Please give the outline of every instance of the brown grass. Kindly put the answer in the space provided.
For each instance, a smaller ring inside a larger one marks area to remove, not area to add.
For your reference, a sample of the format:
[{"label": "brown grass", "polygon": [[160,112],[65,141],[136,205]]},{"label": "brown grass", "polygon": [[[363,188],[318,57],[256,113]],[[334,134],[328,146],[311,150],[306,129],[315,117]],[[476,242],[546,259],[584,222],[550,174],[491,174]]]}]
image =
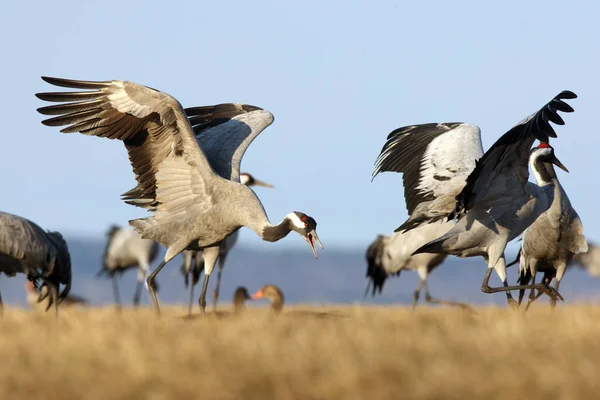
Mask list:
[{"label": "brown grass", "polygon": [[49,315],[9,308],[0,324],[0,399],[188,399],[478,399],[594,399],[600,391],[600,307],[562,305],[553,313],[546,307],[533,308],[526,317],[503,308],[479,308],[477,317],[470,317],[455,309],[422,307],[414,315],[404,307],[336,307],[329,316],[318,314],[326,309],[313,308],[307,313],[288,309],[277,318],[263,308],[249,309],[242,317],[209,315],[191,320],[184,320],[185,308],[166,308],[158,320],[149,308],[137,310],[125,309],[119,316],[113,308],[64,309],[58,321]]}]

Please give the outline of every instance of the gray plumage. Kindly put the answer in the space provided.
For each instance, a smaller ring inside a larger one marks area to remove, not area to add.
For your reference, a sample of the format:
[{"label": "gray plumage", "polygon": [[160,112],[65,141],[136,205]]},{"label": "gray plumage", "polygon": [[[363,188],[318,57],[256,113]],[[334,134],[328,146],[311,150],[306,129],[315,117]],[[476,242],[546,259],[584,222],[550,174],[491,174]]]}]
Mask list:
[{"label": "gray plumage", "polygon": [[[190,298],[188,310],[188,314],[191,315],[192,309],[194,287],[199,280],[200,276],[204,269],[204,262],[201,251],[187,250],[183,250],[183,261],[181,267],[181,271],[184,276],[185,287],[190,287]],[[219,250],[217,280],[215,288],[213,292],[213,305],[215,309],[217,304],[224,265],[228,254],[237,242],[239,231],[235,231],[224,240],[222,242]],[[257,179],[249,173],[242,173],[240,176],[240,182],[247,186],[260,186],[272,188],[271,184],[261,181]]]},{"label": "gray plumage", "polygon": [[[67,244],[59,232],[45,231],[32,221],[16,215],[0,211],[0,271],[12,278],[18,273],[24,273],[37,289],[37,282],[42,280],[42,286],[47,287],[46,296],[41,296],[41,301],[47,296],[51,297],[46,309],[54,304],[56,313],[58,313],[58,305],[68,294],[70,290],[72,277],[71,262]],[[66,285],[60,294],[58,294],[60,284]],[[0,295],[0,311],[3,307],[2,299]]]},{"label": "gray plumage", "polygon": [[[555,289],[558,290],[568,264],[576,254],[587,252],[588,248],[586,239],[583,233],[583,225],[576,211],[572,206],[568,197],[561,185],[552,166],[546,164],[541,174],[534,170],[538,184],[542,186],[551,184],[554,191],[554,197],[550,208],[541,215],[524,231],[519,258],[519,274],[521,283],[535,282],[536,274],[538,270],[555,279]],[[533,288],[530,293],[526,310],[537,297]],[[519,305],[525,293],[522,289],[519,296]],[[555,300],[551,298],[551,307],[555,306]]]},{"label": "gray plumage", "polygon": [[365,293],[365,297],[371,287],[373,297],[377,292],[381,293],[386,279],[390,276],[399,276],[403,270],[409,270],[416,271],[419,275],[420,281],[413,295],[413,309],[415,308],[420,297],[421,290],[425,289],[425,300],[430,303],[453,305],[472,311],[471,307],[466,304],[452,301],[435,299],[430,294],[427,282],[427,278],[432,271],[444,262],[448,255],[427,253],[412,255],[415,250],[445,229],[443,221],[439,221],[430,224],[426,224],[405,232],[397,232],[390,236],[380,235],[373,241],[367,250],[366,256],[367,260],[367,277],[369,281]]},{"label": "gray plumage", "polygon": [[151,265],[157,257],[159,249],[159,244],[151,240],[142,238],[140,234],[131,228],[123,228],[116,225],[111,225],[106,234],[107,240],[102,260],[102,267],[97,275],[107,275],[112,281],[114,299],[118,307],[121,308],[121,302],[118,287],[117,276],[132,268],[138,269],[136,290],[133,299],[133,305],[138,306],[140,302],[141,292],[143,286]]},{"label": "gray plumage", "polygon": [[320,243],[316,234],[316,222],[305,214],[297,212],[290,213],[277,226],[270,223],[260,201],[251,189],[239,183],[240,162],[248,146],[261,131],[273,122],[273,114],[254,106],[239,104],[224,104],[184,110],[176,99],[165,93],[131,82],[114,80],[102,82],[73,80],[43,77],[45,81],[57,86],[80,89],[92,89],[88,91],[36,94],[41,100],[68,103],[38,108],[39,113],[56,116],[42,121],[47,126],[68,126],[60,130],[65,133],[78,132],[89,135],[122,140],[126,146],[138,185],[124,194],[123,198],[127,203],[144,208],[154,213],[151,217],[131,220],[130,224],[144,237],[162,243],[167,249],[163,262],[150,275],[147,280],[155,309],[160,310],[153,286],[155,277],[168,261],[184,250],[203,250],[205,265],[205,277],[200,303],[203,311],[206,303],[205,296],[209,278],[218,257],[221,240],[246,225],[266,241],[276,241],[284,237],[292,230],[298,232],[311,246],[315,255],[314,242]]},{"label": "gray plumage", "polygon": [[[432,166],[429,176],[430,182],[438,181],[427,186],[428,181],[421,178],[416,189],[425,194],[409,216],[410,224],[404,224],[405,229],[413,229],[418,226],[446,219],[453,225],[446,234],[421,246],[412,254],[431,253],[451,254],[461,257],[483,256],[488,263],[488,270],[482,284],[484,293],[505,292],[510,305],[516,305],[509,290],[538,288],[545,291],[552,297],[560,297],[558,293],[544,285],[508,286],[506,279],[506,270],[504,251],[507,243],[517,237],[540,215],[549,208],[553,197],[552,187],[541,187],[528,182],[528,162],[553,163],[562,166],[550,149],[538,149],[530,155],[530,149],[536,139],[546,144],[550,137],[557,137],[549,121],[559,125],[565,124],[557,111],[572,112],[572,108],[561,100],[576,98],[573,92],[563,91],[541,109],[515,126],[502,136],[477,162],[474,169],[469,173],[464,186],[452,201],[451,197],[458,185],[451,185],[446,193],[444,183],[451,180],[454,169],[451,162],[453,158],[466,156],[464,151],[455,156],[453,149],[461,149],[465,145],[473,145],[466,141],[470,136],[455,136],[447,149],[439,145],[430,147],[435,140],[448,135],[443,132],[429,141],[425,160],[405,161],[413,156],[411,152],[403,151],[402,140],[386,144],[379,158],[399,159],[403,161],[388,166],[387,170],[402,172],[403,166],[415,164],[420,171],[426,171],[429,162]],[[495,269],[504,287],[492,288],[488,283],[492,269]],[[444,172],[438,164],[441,159],[447,165]]]}]

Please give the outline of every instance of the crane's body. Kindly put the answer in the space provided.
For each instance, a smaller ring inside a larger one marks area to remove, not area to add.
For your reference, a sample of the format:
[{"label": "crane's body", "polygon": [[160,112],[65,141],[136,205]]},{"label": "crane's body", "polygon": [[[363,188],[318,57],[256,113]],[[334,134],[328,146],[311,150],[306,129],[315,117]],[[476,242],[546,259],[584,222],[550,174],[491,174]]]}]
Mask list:
[{"label": "crane's body", "polygon": [[[200,276],[204,269],[204,262],[202,252],[198,250],[185,250],[183,253],[183,260],[181,268],[182,274],[184,275],[186,287],[190,285],[190,300],[188,310],[189,315],[191,315],[194,288],[199,280]],[[213,305],[216,310],[223,270],[228,254],[238,241],[239,231],[235,231],[224,239],[221,243],[219,250],[218,262],[219,264],[216,286],[213,292]],[[246,173],[240,173],[240,183],[249,186],[253,186],[274,187],[270,184],[256,179],[253,175]]]},{"label": "crane's body", "polygon": [[[545,273],[547,279],[556,278],[555,288],[558,292],[560,283],[568,265],[576,254],[588,252],[587,240],[583,234],[583,225],[551,166],[542,174],[536,176],[539,185],[548,185],[554,192],[554,198],[550,207],[533,222],[524,232],[519,259],[519,282],[528,283],[530,279],[535,283],[536,274],[539,270]],[[530,306],[537,297],[532,288],[526,308]],[[520,304],[525,291],[520,291],[519,300]],[[551,306],[555,306],[556,302],[551,298]]]},{"label": "crane's body", "polygon": [[118,290],[117,275],[122,273],[129,269],[134,268],[138,269],[136,290],[134,295],[133,302],[134,306],[138,306],[140,301],[141,291],[152,263],[157,257],[159,249],[159,244],[154,241],[142,238],[140,234],[133,229],[129,228],[122,228],[116,225],[112,225],[107,232],[107,241],[103,257],[102,267],[97,275],[107,275],[112,279],[114,298],[119,308],[121,305],[120,296]]},{"label": "crane's body", "polygon": [[[48,289],[46,296],[50,297],[47,310],[53,303],[58,314],[58,305],[70,292],[72,275],[70,255],[67,244],[59,232],[45,231],[35,223],[25,218],[5,212],[0,212],[0,272],[4,272],[8,277],[13,277],[18,273],[23,273],[37,287],[38,280],[42,280],[42,285]],[[58,296],[59,284],[65,285],[64,289]],[[2,299],[0,295],[0,311],[3,307]]]}]

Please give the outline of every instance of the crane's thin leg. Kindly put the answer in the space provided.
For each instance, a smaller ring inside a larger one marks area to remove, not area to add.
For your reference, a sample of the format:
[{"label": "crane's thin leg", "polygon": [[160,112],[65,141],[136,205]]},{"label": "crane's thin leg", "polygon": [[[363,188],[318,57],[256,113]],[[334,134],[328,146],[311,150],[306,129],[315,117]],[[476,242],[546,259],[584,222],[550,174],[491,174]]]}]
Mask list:
[{"label": "crane's thin leg", "polygon": [[136,288],[133,299],[133,303],[134,307],[138,307],[140,302],[142,287],[143,285],[149,268],[147,266],[143,266],[138,270],[137,283]]},{"label": "crane's thin leg", "polygon": [[194,293],[194,288],[195,284],[191,284],[190,287],[189,308],[188,306],[188,316],[190,316],[191,318],[193,305]]},{"label": "crane's thin leg", "polygon": [[421,289],[425,281],[423,280],[421,280],[418,285],[413,295],[413,300],[412,311],[414,312],[416,307],[419,300],[420,294]]},{"label": "crane's thin leg", "polygon": [[216,312],[217,305],[217,302],[219,295],[222,274],[226,258],[227,258],[227,253],[226,253],[219,255],[219,265],[217,279],[216,286],[213,292],[213,307]]},{"label": "crane's thin leg", "polygon": [[1,294],[0,295],[0,318],[3,318],[4,314],[4,306]]},{"label": "crane's thin leg", "polygon": [[121,302],[119,292],[117,279],[115,274],[112,274],[111,280],[113,289],[113,293],[115,301],[117,308],[118,311],[121,311]]},{"label": "crane's thin leg", "polygon": [[[535,289],[531,289],[527,305],[525,307],[524,312],[526,312],[534,301],[540,296],[544,293],[541,290],[536,298]],[[535,285],[535,275],[532,274],[531,284]]]},{"label": "crane's thin leg", "polygon": [[490,294],[500,292],[508,292],[507,297],[509,300],[509,304],[511,304],[510,298],[516,305],[516,303],[510,294],[510,290],[531,289],[537,289],[543,292],[552,298],[553,297],[560,300],[563,300],[563,297],[553,288],[543,284],[527,285],[520,285],[510,286],[506,283],[506,279],[503,283],[505,285],[502,287],[489,287],[489,280],[492,272],[492,268],[488,268],[488,270],[484,278],[481,288],[482,292]]},{"label": "crane's thin leg", "polygon": [[442,304],[454,306],[462,308],[463,310],[471,312],[471,313],[476,314],[476,312],[472,307],[465,303],[451,301],[449,300],[442,300],[436,299],[432,297],[431,296],[429,292],[427,281],[423,281],[423,284],[425,289],[426,301],[430,303],[437,304]]},{"label": "crane's thin leg", "polygon": [[165,265],[166,265],[167,261],[163,260],[155,270],[149,275],[147,279],[148,289],[149,289],[154,309],[159,316],[160,314],[160,310],[156,294],[155,277]]},{"label": "crane's thin leg", "polygon": [[[553,310],[556,306],[556,299],[551,298],[550,301],[550,305]],[[558,291],[560,283],[560,280],[557,279],[555,285],[555,290]]]},{"label": "crane's thin leg", "polygon": [[199,299],[199,305],[202,313],[204,314],[206,305],[206,294],[209,280],[210,276],[218,258],[220,246],[219,245],[203,249],[204,269],[205,277],[200,298]]},{"label": "crane's thin leg", "polygon": [[57,319],[58,317],[58,289],[57,285],[53,283],[49,283],[48,285],[49,287],[51,299],[51,303],[54,304],[55,316]]}]

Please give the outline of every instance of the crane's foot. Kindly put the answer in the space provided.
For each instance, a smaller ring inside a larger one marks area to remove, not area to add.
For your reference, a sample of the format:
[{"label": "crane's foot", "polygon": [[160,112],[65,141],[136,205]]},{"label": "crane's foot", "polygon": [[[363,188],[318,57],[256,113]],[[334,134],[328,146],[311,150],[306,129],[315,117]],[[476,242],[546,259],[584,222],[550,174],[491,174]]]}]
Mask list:
[{"label": "crane's foot", "polygon": [[507,299],[509,305],[512,310],[517,310],[518,308],[518,302],[511,297]]}]

